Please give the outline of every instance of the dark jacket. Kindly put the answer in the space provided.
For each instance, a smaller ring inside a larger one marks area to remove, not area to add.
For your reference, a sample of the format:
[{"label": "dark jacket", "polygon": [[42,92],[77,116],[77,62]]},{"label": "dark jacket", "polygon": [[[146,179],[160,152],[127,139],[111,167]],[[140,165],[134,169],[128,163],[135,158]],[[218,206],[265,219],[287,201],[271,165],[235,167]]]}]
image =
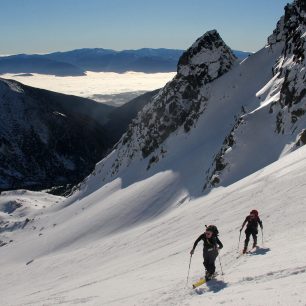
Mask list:
[{"label": "dark jacket", "polygon": [[243,224],[243,228],[246,223],[247,223],[247,225],[246,230],[251,231],[257,231],[258,227],[258,223],[259,224],[262,230],[263,226],[262,222],[259,217],[252,218],[249,216],[247,216]]},{"label": "dark jacket", "polygon": [[204,232],[203,234],[198,237],[194,244],[193,249],[195,249],[198,243],[202,240],[203,240],[204,244],[204,246],[203,244],[204,249],[216,249],[218,246],[220,250],[221,249],[223,248],[223,245],[217,236],[214,236],[210,238],[206,238],[206,236]]}]

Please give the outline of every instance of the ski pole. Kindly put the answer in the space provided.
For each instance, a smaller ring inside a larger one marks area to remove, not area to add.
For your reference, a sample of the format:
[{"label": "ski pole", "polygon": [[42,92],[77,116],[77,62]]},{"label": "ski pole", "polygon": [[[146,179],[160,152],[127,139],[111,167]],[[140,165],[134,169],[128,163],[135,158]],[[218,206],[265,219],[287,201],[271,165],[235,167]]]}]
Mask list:
[{"label": "ski pole", "polygon": [[188,285],[189,276],[190,270],[191,265],[192,255],[190,255],[190,259],[189,264],[188,273],[187,277],[186,286]]},{"label": "ski pole", "polygon": [[238,253],[239,251],[240,242],[241,236],[241,231],[240,231],[238,245]]},{"label": "ski pole", "polygon": [[220,252],[219,254],[219,261],[221,272],[222,277],[224,274],[222,266]]},{"label": "ski pole", "polygon": [[263,231],[262,227],[261,229],[262,237],[262,247],[264,244]]}]

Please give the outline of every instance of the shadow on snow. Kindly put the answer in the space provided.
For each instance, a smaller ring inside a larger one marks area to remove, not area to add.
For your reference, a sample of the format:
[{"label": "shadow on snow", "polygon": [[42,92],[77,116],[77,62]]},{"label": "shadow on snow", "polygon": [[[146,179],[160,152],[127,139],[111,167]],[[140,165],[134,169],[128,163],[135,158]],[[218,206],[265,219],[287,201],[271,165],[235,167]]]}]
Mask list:
[{"label": "shadow on snow", "polygon": [[264,255],[271,251],[271,249],[269,248],[257,248],[256,250],[248,254],[251,255]]},{"label": "shadow on snow", "polygon": [[[201,295],[205,293],[210,292],[216,293],[224,289],[228,286],[228,284],[221,280],[212,280],[208,282],[207,281],[206,286],[207,288],[198,288],[194,291],[199,295]],[[206,289],[208,288],[208,290]]]}]

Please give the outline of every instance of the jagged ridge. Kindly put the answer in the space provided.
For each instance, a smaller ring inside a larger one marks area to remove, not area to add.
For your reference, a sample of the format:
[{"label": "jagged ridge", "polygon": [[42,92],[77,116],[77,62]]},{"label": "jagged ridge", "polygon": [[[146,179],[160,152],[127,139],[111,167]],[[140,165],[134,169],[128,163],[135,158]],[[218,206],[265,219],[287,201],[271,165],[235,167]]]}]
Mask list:
[{"label": "jagged ridge", "polygon": [[[118,147],[119,154],[123,158],[125,156],[132,159],[135,153],[141,151],[143,157],[145,158],[158,148],[168,136],[182,126],[185,132],[188,132],[205,109],[207,101],[209,97],[209,86],[205,86],[231,69],[236,60],[236,58],[229,47],[225,44],[216,30],[213,30],[206,33],[195,42],[181,57],[178,63],[177,74],[174,79],[165,86],[154,100],[144,108],[144,109],[129,127],[121,142]],[[114,166],[115,170],[119,170],[120,156]]]},{"label": "jagged ridge", "polygon": [[110,155],[98,164],[94,173],[82,184],[89,193],[95,184],[102,185],[118,177],[123,181],[125,186],[167,170],[174,171],[180,178],[180,182],[192,196],[197,196],[200,191],[207,191],[216,186],[226,186],[266,166],[305,143],[306,134],[305,129],[306,123],[304,94],[305,90],[305,14],[302,1],[296,1],[285,8],[286,14],[281,19],[265,47],[242,62],[234,64],[235,59],[216,31],[210,31],[195,42],[181,57],[178,64],[177,74],[142,111],[129,127],[127,132]]},{"label": "jagged ridge", "polygon": [[[306,64],[305,59],[306,52],[305,41],[306,34],[305,1],[295,1],[291,4],[288,4],[285,8],[285,13],[278,22],[276,28],[268,39],[268,43],[267,48],[273,49],[278,43],[283,45],[281,55],[272,69],[274,86],[273,91],[273,101],[268,103],[265,111],[270,113],[270,120],[275,123],[275,133],[284,136],[279,142],[289,142],[287,135],[292,135],[291,138],[293,143],[286,148],[288,152],[294,150],[302,145],[306,144],[306,128],[305,123],[306,105],[306,101],[305,97],[306,93],[306,72],[305,68]],[[229,175],[228,173],[233,166],[233,151],[237,150],[236,157],[242,153],[239,148],[235,148],[235,143],[240,143],[237,147],[242,145],[241,140],[235,135],[248,133],[243,125],[246,122],[254,115],[242,114],[238,122],[225,140],[223,145],[215,157],[211,167],[207,172],[206,182],[204,184],[204,189],[211,188],[223,183]],[[230,147],[228,145],[228,136],[232,139]]]}]

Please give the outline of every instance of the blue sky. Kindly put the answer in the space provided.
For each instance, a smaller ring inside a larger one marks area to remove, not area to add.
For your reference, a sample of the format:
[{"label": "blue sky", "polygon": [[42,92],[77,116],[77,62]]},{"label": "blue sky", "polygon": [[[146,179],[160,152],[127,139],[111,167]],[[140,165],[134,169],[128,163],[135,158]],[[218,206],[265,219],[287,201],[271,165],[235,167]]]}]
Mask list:
[{"label": "blue sky", "polygon": [[208,30],[216,28],[227,44],[234,49],[253,51],[260,49],[265,43],[267,37],[274,29],[277,21],[283,13],[283,8],[288,1],[280,0],[141,0],[0,0],[0,35],[1,39],[0,54],[31,53],[42,53],[60,50],[61,51],[87,47],[97,47],[114,49],[118,50],[148,47],[156,48],[160,47],[186,49],[200,36]]}]

